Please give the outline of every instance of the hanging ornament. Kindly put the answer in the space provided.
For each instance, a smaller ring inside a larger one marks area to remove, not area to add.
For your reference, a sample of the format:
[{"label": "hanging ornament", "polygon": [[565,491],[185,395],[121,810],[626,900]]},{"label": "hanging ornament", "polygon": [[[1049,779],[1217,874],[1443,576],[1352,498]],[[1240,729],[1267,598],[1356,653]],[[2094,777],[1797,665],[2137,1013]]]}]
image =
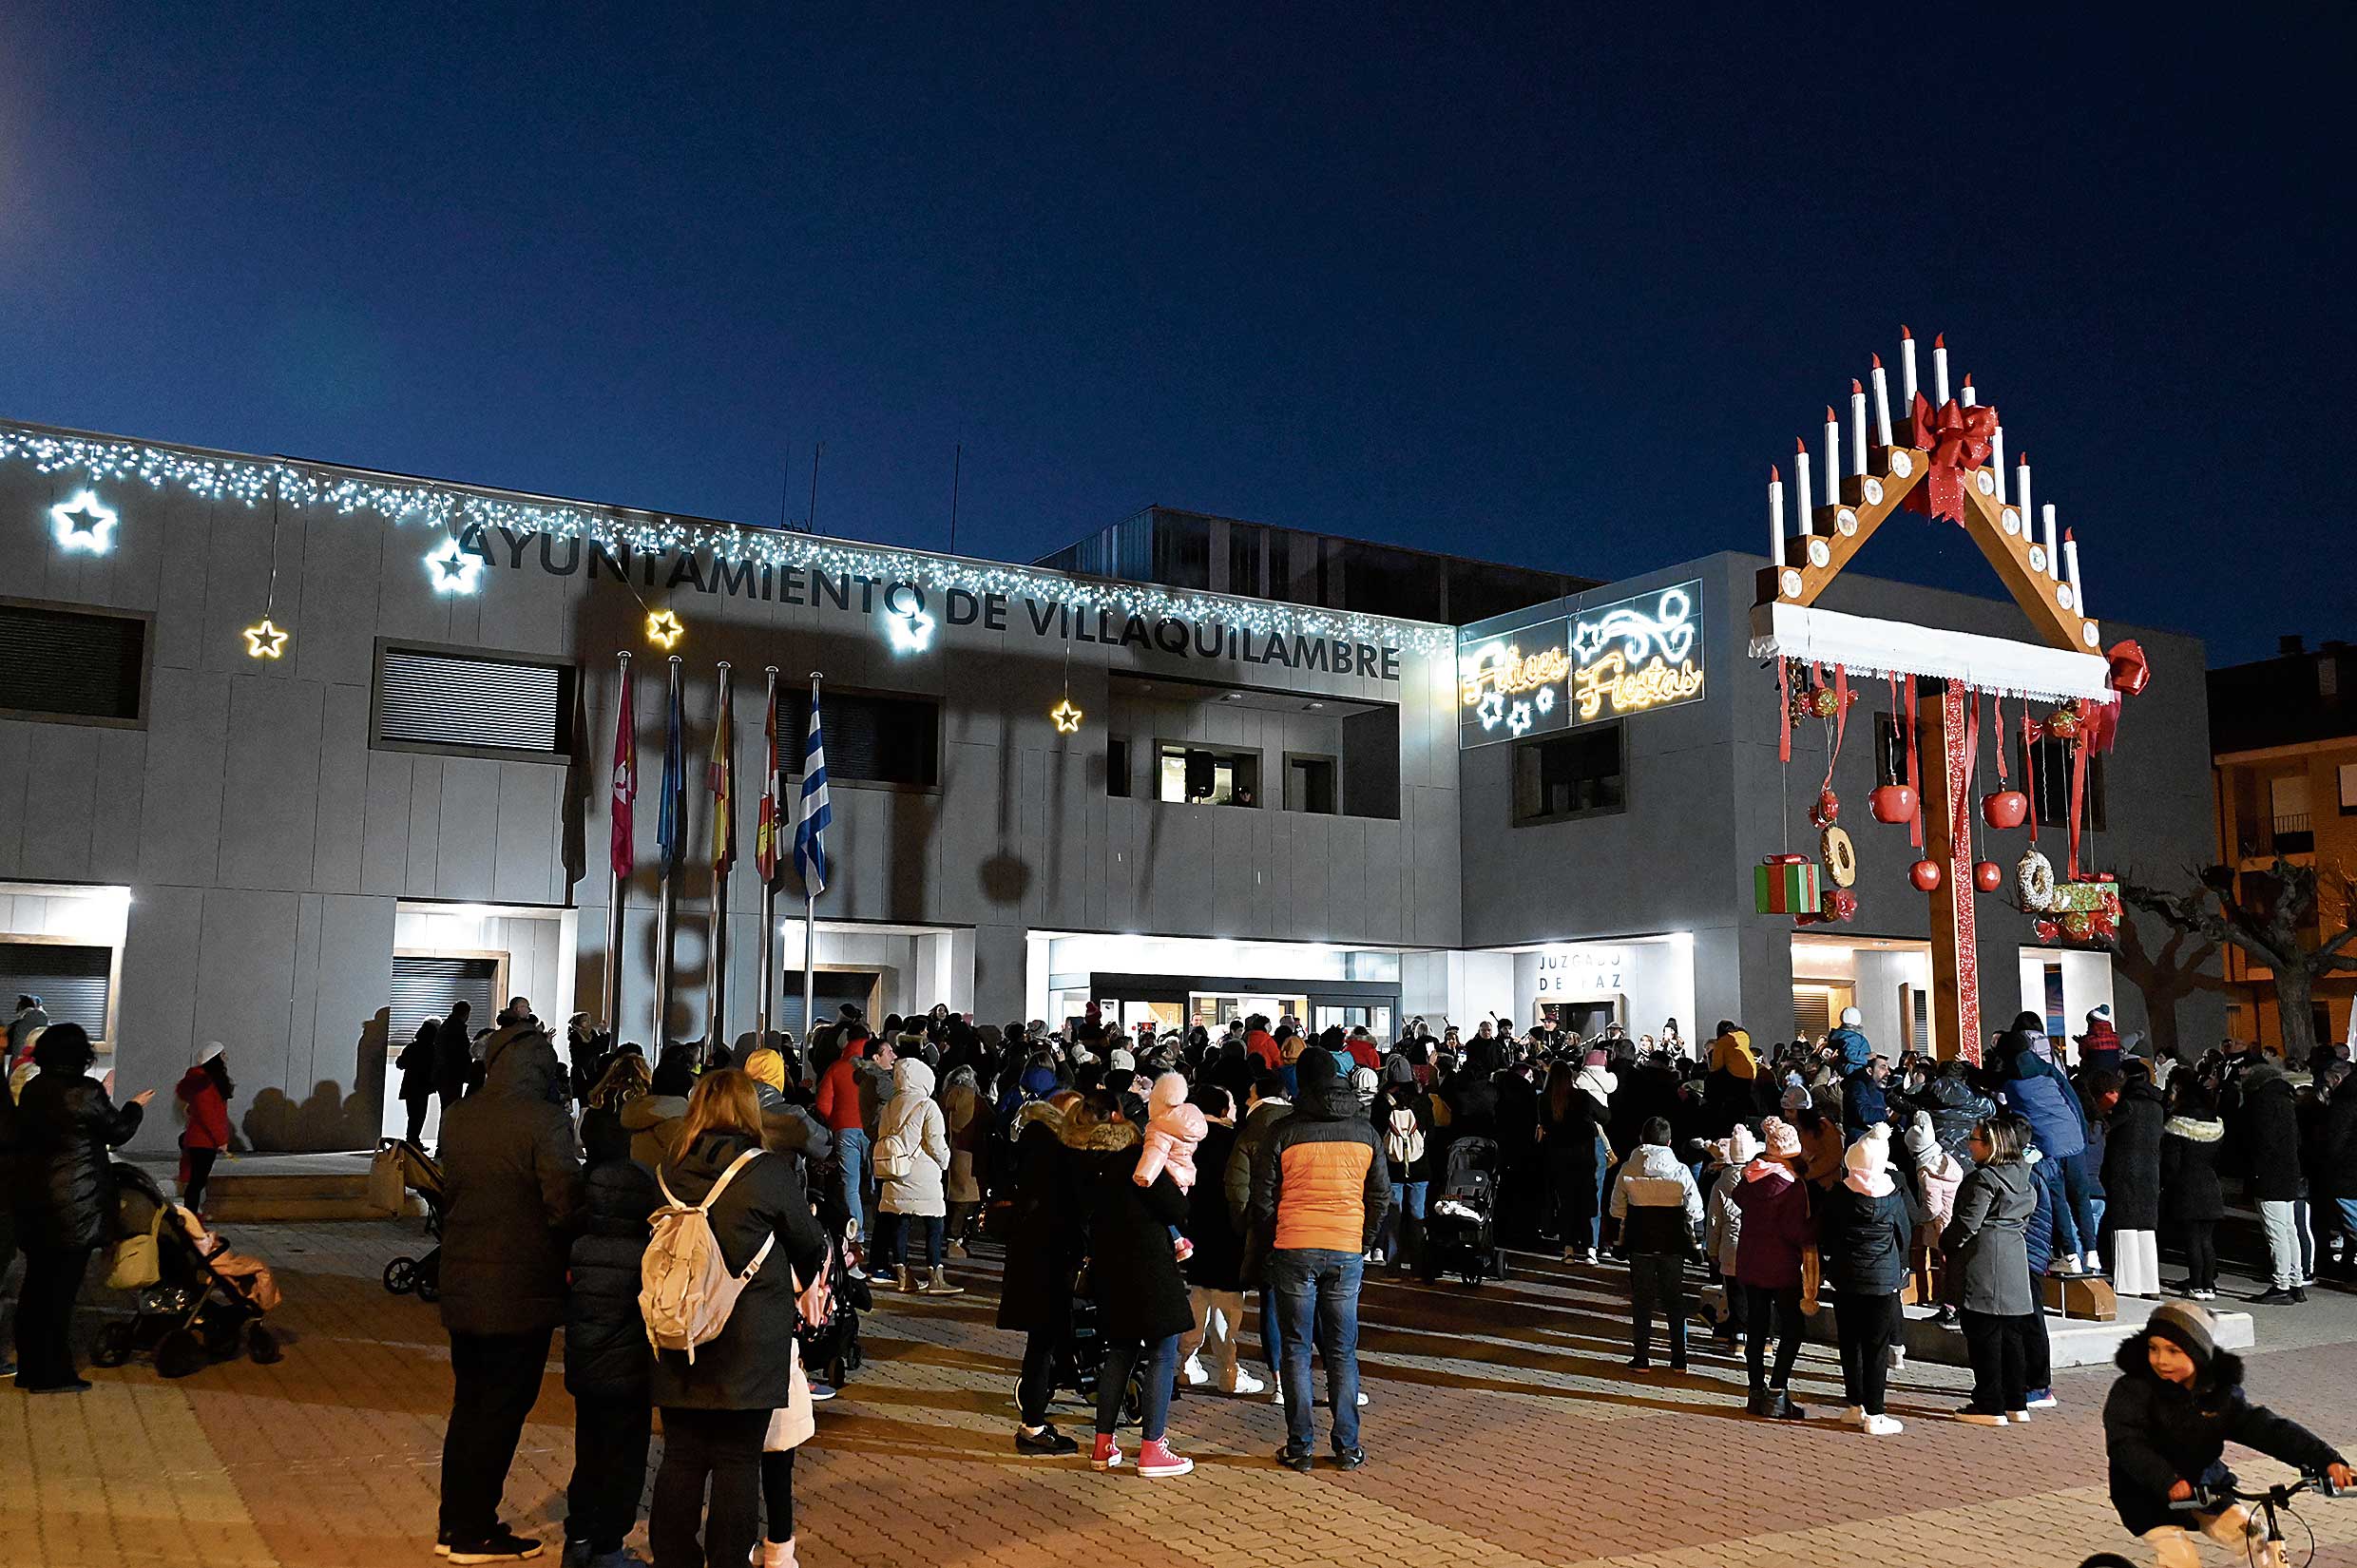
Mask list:
[{"label": "hanging ornament", "polygon": [[2093,935],[2093,920],[2091,914],[2084,910],[2072,910],[2064,914],[2060,923],[2063,933],[2075,941],[2086,942]]},{"label": "hanging ornament", "polygon": [[1941,887],[1944,877],[1943,870],[1939,863],[1926,858],[1919,860],[1910,867],[1909,879],[1918,890],[1927,893],[1935,891]]},{"label": "hanging ornament", "polygon": [[1078,734],[1081,728],[1083,713],[1071,702],[1067,695],[1049,714],[1057,731],[1063,734]]},{"label": "hanging ornament", "polygon": [[1851,889],[1844,887],[1832,889],[1825,895],[1825,912],[1836,921],[1849,921],[1857,914],[1858,903],[1857,895]]},{"label": "hanging ornament", "polygon": [[2060,928],[2054,920],[2042,917],[2034,922],[2033,928],[2034,932],[2041,943],[2051,945],[2057,942],[2060,934]]},{"label": "hanging ornament", "polygon": [[1993,861],[1982,861],[1975,866],[1974,880],[1977,887],[1982,892],[1994,893],[2001,889],[2004,880],[2003,869]]},{"label": "hanging ornament", "polygon": [[1917,805],[1915,792],[1905,784],[1892,783],[1880,786],[1871,794],[1869,804],[1871,813],[1878,822],[1890,825],[1906,824],[1913,819]]},{"label": "hanging ornament", "polygon": [[649,641],[665,650],[673,649],[683,635],[683,625],[675,613],[667,609],[650,611],[647,618],[645,631]]},{"label": "hanging ornament", "polygon": [[1842,704],[1839,696],[1832,688],[1818,685],[1811,695],[1811,710],[1814,717],[1823,719],[1831,719],[1841,712]]},{"label": "hanging ornament", "polygon": [[2000,830],[2010,830],[2020,827],[2027,818],[2029,804],[2027,795],[2020,791],[2007,789],[1995,792],[1984,797],[1983,805],[1983,817],[1989,827]]},{"label": "hanging ornament", "polygon": [[287,630],[277,627],[266,616],[261,621],[243,630],[242,634],[248,643],[248,658],[277,660],[280,658],[291,634]]},{"label": "hanging ornament", "polygon": [[1835,793],[1830,787],[1822,789],[1815,804],[1811,811],[1810,819],[1812,825],[1823,828],[1837,820],[1840,813],[1840,802]]},{"label": "hanging ornament", "polygon": [[2034,847],[2023,853],[2016,868],[2017,886],[2023,906],[2030,910],[2043,910],[2051,907],[2055,894],[2055,878],[2052,865],[2044,855]]},{"label": "hanging ornament", "polygon": [[451,538],[425,557],[425,564],[434,590],[441,594],[473,594],[484,564],[481,557],[463,548],[456,538]]},{"label": "hanging ornament", "polygon": [[2076,703],[2066,703],[2053,712],[2044,725],[2046,736],[2056,739],[2067,741],[2078,737],[2082,727],[2082,718]]},{"label": "hanging ornament", "polygon": [[111,548],[112,535],[119,514],[102,504],[93,491],[86,488],[67,501],[48,507],[55,543],[63,551],[105,554]]},{"label": "hanging ornament", "polygon": [[1820,847],[1826,876],[1838,888],[1848,888],[1855,884],[1857,873],[1855,849],[1849,834],[1838,825],[1828,823],[1822,825]]}]

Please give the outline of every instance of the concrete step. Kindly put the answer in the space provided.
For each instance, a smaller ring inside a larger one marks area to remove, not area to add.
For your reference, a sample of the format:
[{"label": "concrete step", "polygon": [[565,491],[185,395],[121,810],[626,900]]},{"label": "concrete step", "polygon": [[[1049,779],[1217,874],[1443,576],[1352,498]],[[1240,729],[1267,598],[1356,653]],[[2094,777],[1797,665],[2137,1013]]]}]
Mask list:
[{"label": "concrete step", "polygon": [[[379,1220],[387,1212],[368,1201],[369,1158],[357,1154],[286,1155],[262,1154],[218,1161],[213,1170],[205,1195],[205,1212],[223,1224],[275,1221]],[[167,1194],[179,1195],[176,1157],[140,1159]]]}]

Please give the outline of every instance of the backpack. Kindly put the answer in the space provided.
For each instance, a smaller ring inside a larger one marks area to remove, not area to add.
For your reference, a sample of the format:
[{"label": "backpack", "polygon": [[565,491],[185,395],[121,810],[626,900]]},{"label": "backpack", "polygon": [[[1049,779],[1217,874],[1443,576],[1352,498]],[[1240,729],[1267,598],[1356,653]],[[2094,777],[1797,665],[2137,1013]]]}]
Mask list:
[{"label": "backpack", "polygon": [[638,1300],[653,1348],[684,1350],[692,1367],[697,1347],[717,1338],[725,1328],[739,1294],[757,1273],[776,1241],[775,1233],[764,1237],[758,1251],[741,1273],[731,1274],[711,1225],[709,1211],[739,1171],[763,1153],[758,1147],[742,1152],[718,1178],[700,1204],[680,1204],[658,1172],[658,1185],[666,1205],[651,1216],[651,1234],[642,1260],[642,1289]]},{"label": "backpack", "polygon": [[[1386,1157],[1395,1170],[1405,1170],[1423,1158],[1426,1151],[1425,1136],[1412,1111],[1394,1109],[1387,1119],[1384,1145]],[[1408,1123],[1403,1131],[1398,1122],[1404,1116]]]}]

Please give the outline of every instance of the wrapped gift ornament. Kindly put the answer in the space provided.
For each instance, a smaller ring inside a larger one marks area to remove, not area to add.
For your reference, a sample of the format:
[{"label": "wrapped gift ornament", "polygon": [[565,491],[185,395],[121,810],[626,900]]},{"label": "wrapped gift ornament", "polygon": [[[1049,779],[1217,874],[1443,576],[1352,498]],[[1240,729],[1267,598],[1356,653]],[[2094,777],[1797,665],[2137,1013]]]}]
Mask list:
[{"label": "wrapped gift ornament", "polygon": [[1787,853],[1768,856],[1754,870],[1755,907],[1757,913],[1792,915],[1820,913],[1822,899],[1818,867],[1802,855]]}]

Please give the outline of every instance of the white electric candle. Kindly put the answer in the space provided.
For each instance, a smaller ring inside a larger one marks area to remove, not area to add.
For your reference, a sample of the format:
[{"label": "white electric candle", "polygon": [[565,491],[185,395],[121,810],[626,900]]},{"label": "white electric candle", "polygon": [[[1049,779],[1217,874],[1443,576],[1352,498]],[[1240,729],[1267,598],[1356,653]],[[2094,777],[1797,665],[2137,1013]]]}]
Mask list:
[{"label": "white electric candle", "polygon": [[2051,577],[2060,580],[2062,575],[2062,565],[2058,536],[2057,507],[2049,502],[2043,508],[2043,532]]},{"label": "white electric candle", "polygon": [[2000,508],[2004,506],[2006,498],[2006,486],[2004,466],[2003,429],[2000,423],[1994,429],[1992,439],[1991,466],[1996,484],[1995,500]]},{"label": "white electric candle", "polygon": [[1892,445],[1892,432],[1887,372],[1878,354],[1873,357],[1871,376],[1875,406],[1877,437],[1880,445],[1887,448]]},{"label": "white electric candle", "polygon": [[1773,566],[1780,570],[1786,565],[1784,498],[1783,487],[1777,467],[1772,466],[1768,489],[1771,517],[1772,560]]},{"label": "white electric candle", "polygon": [[1947,360],[1944,334],[1935,335],[1933,357],[1934,392],[1932,401],[1935,409],[1944,407],[1950,401],[1947,370]]},{"label": "white electric candle", "polygon": [[2016,468],[2017,500],[2022,516],[2025,541],[2034,541],[2036,537],[2037,515],[2032,506],[2031,468],[2025,451],[2021,454]]},{"label": "white electric candle", "polygon": [[1832,406],[1829,405],[1826,410],[1825,430],[1826,442],[1824,460],[1825,504],[1833,507],[1841,505],[1839,424]]},{"label": "white electric candle", "polygon": [[1813,534],[1813,509],[1811,488],[1811,463],[1804,441],[1796,437],[1796,493],[1799,531],[1804,538]]},{"label": "white electric candle", "polygon": [[1902,404],[1911,416],[1918,392],[1918,383],[1915,344],[1908,328],[1902,326]]},{"label": "white electric candle", "polygon": [[1851,427],[1851,461],[1853,471],[1859,476],[1864,477],[1868,470],[1867,398],[1862,384],[1853,377],[1850,402]]},{"label": "white electric candle", "polygon": [[1971,374],[1967,373],[1964,378],[1961,400],[1963,406],[1968,408],[1977,406],[1977,392],[1973,385]]},{"label": "white electric candle", "polygon": [[[2079,566],[2075,539],[2066,533],[2063,542],[2065,567],[2070,588],[2073,610],[2083,619],[2087,616],[2080,581]],[[2052,507],[2048,507],[2048,516],[2052,516]]]}]

